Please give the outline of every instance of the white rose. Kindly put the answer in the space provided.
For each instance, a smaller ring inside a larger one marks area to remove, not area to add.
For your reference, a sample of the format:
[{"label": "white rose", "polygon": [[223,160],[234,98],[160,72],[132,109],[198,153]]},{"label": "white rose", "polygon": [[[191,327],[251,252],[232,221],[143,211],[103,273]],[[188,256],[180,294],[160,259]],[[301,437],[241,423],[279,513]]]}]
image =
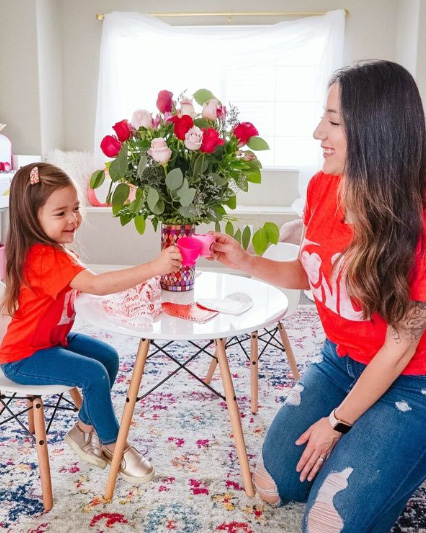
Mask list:
[{"label": "white rose", "polygon": [[186,115],[190,115],[193,119],[196,115],[196,113],[193,104],[192,99],[184,98],[183,98],[181,102],[180,109],[180,114],[181,116]]},{"label": "white rose", "polygon": [[172,155],[172,151],[168,147],[164,138],[156,138],[151,141],[151,147],[147,152],[154,160],[163,165],[167,163]]},{"label": "white rose", "polygon": [[214,121],[217,119],[218,111],[218,101],[215,99],[211,99],[203,104],[202,115],[203,118]]},{"label": "white rose", "polygon": [[196,150],[200,149],[202,143],[203,133],[201,129],[197,126],[193,126],[185,135],[184,146],[190,150]]},{"label": "white rose", "polygon": [[134,112],[130,121],[133,127],[137,130],[141,127],[150,128],[153,126],[152,114],[146,110],[140,109]]}]

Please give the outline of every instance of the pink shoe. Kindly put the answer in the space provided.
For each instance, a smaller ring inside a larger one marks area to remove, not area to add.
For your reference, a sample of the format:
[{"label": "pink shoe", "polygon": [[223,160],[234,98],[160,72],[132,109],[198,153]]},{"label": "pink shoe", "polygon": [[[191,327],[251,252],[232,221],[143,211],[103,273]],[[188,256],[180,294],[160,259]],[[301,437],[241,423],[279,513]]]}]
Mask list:
[{"label": "pink shoe", "polygon": [[[155,475],[155,471],[151,463],[147,460],[132,446],[128,446],[124,451],[124,452],[119,471],[120,475],[127,481],[134,484],[142,484],[151,481]],[[102,445],[102,451],[105,458],[108,463],[112,462],[113,453],[104,445]]]},{"label": "pink shoe", "polygon": [[70,431],[65,435],[65,441],[82,460],[101,468],[105,468],[107,464],[106,460],[102,452],[100,442],[97,433],[93,431],[89,433],[83,432],[79,427],[77,422]]}]

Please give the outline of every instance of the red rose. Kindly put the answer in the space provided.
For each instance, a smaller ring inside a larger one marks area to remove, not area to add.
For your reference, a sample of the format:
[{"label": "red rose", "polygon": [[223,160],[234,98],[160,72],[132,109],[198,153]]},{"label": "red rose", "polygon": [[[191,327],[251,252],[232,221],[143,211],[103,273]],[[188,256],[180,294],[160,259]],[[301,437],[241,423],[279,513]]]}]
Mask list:
[{"label": "red rose", "polygon": [[258,136],[258,130],[254,126],[254,125],[249,122],[242,122],[234,128],[233,132],[238,141],[238,144],[242,146],[247,143],[252,136]]},{"label": "red rose", "polygon": [[121,148],[121,142],[115,137],[111,135],[107,135],[102,140],[100,145],[101,149],[105,155],[109,157],[113,157],[117,156]]},{"label": "red rose", "polygon": [[203,137],[201,146],[200,150],[205,153],[211,153],[215,150],[217,146],[224,144],[224,139],[219,138],[219,132],[213,128],[206,128],[208,129],[203,128]]},{"label": "red rose", "polygon": [[113,127],[114,130],[119,140],[119,141],[123,142],[129,139],[131,135],[130,125],[129,124],[127,120],[123,120],[121,121],[116,123]]},{"label": "red rose", "polygon": [[185,139],[185,134],[193,127],[194,123],[192,117],[188,115],[183,115],[181,118],[176,115],[169,119],[169,121],[174,123],[174,133],[178,139],[183,140]]},{"label": "red rose", "polygon": [[158,96],[156,104],[157,107],[161,113],[171,112],[173,105],[173,99],[172,101],[173,93],[167,90],[163,90],[158,93]]}]

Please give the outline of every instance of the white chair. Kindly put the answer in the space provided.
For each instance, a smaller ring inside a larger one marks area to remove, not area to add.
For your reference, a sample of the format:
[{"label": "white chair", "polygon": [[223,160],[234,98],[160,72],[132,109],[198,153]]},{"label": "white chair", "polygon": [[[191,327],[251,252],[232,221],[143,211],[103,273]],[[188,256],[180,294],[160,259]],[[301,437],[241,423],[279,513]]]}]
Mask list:
[{"label": "white chair", "polygon": [[[78,390],[67,386],[53,385],[34,386],[30,385],[19,385],[9,380],[0,369],[0,427],[11,421],[17,422],[35,441],[38,459],[39,470],[44,508],[48,512],[53,506],[53,500],[48,452],[46,434],[49,430],[57,409],[77,411],[81,406],[82,399]],[[10,318],[0,312],[0,345],[6,331]],[[50,396],[54,395],[58,396],[54,404],[43,404],[41,396]],[[53,409],[46,429],[44,410],[45,407]],[[18,418],[26,413],[28,420],[28,427]],[[63,394],[69,390],[73,403],[63,397]],[[2,299],[5,288],[4,284],[0,282],[0,299]]]},{"label": "white chair", "polygon": [[[247,353],[242,343],[248,338],[241,339],[237,337],[233,337],[227,340],[226,348],[238,343],[250,361],[251,381],[251,409],[253,413],[257,413],[258,409],[258,361],[268,347],[272,346],[285,351],[293,377],[297,381],[300,377],[293,351],[290,344],[283,322],[279,321],[272,329],[265,329],[259,335],[257,331],[250,333],[250,357]],[[298,245],[280,242],[276,245],[270,246],[262,257],[277,261],[291,260],[297,258],[299,249]],[[281,289],[288,298],[288,308],[285,318],[287,318],[297,309],[300,298],[300,290],[286,289]],[[217,358],[213,355],[205,380],[206,383],[210,383],[217,365]],[[259,341],[265,343],[259,355]],[[279,332],[280,339],[276,339]]]}]

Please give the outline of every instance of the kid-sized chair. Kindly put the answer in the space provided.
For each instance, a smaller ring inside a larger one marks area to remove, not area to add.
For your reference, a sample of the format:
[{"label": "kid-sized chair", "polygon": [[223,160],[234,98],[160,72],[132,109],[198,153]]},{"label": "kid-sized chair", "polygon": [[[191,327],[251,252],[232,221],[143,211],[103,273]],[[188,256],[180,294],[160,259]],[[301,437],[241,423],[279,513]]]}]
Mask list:
[{"label": "kid-sized chair", "polygon": [[[78,389],[59,385],[19,385],[9,380],[0,369],[0,427],[13,420],[22,427],[35,441],[38,459],[39,470],[44,508],[48,512],[53,506],[53,500],[48,452],[46,435],[49,430],[57,410],[68,410],[77,411],[81,407],[82,399]],[[10,318],[0,311],[0,345],[6,331]],[[54,404],[43,404],[42,396],[53,396],[57,396]],[[44,408],[52,408],[53,410],[48,422],[47,429],[45,423]],[[0,301],[3,297],[5,285],[0,281]],[[19,417],[26,414],[28,421],[28,428]],[[63,393],[70,392],[73,402],[63,397]]]},{"label": "kid-sized chair", "polygon": [[[282,319],[273,328],[265,328],[260,334],[256,331],[250,334],[250,354],[249,356],[242,342],[249,337],[242,338],[236,337],[229,338],[225,346],[228,348],[238,343],[250,361],[251,381],[251,409],[253,413],[257,413],[258,409],[258,361],[268,347],[271,346],[285,351],[290,368],[294,379],[298,381],[300,376],[294,354],[285,328]],[[270,246],[262,257],[277,261],[282,261],[296,259],[299,251],[299,246],[293,244],[280,242],[276,245]],[[300,290],[286,289],[281,289],[288,299],[288,307],[285,317],[288,318],[298,307],[300,296]],[[210,383],[217,365],[217,359],[213,355],[205,380],[206,383]],[[264,344],[260,353],[258,344],[260,340]],[[278,332],[279,338],[276,337]]]}]

